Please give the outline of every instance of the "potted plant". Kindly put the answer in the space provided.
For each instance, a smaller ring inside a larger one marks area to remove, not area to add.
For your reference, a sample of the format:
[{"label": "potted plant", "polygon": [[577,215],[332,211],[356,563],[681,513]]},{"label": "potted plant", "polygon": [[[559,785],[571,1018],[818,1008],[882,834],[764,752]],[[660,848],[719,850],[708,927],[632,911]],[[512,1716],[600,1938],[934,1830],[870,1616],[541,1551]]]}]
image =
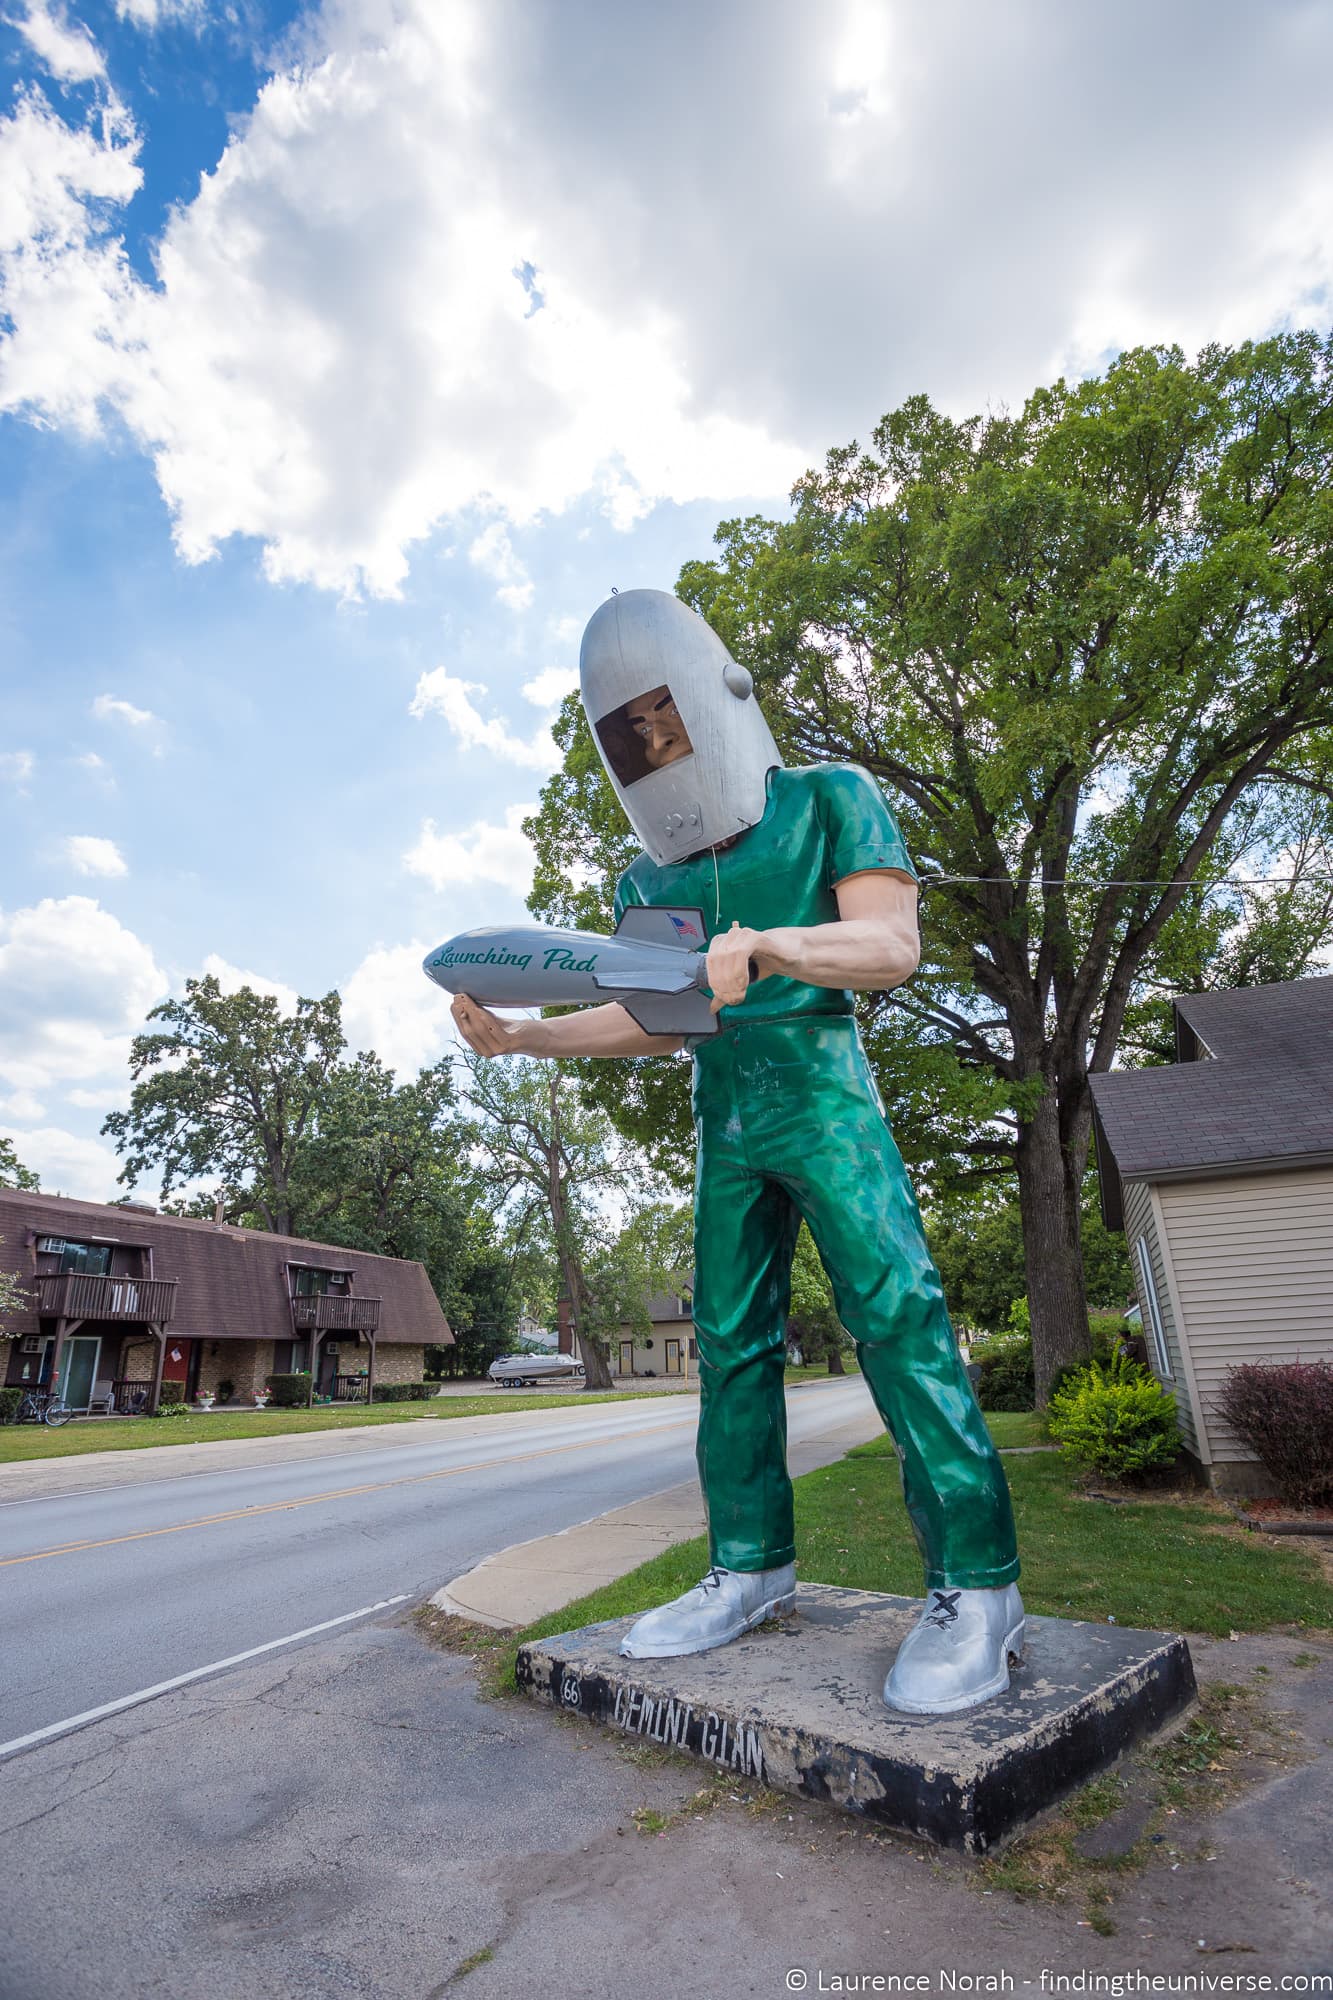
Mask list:
[{"label": "potted plant", "polygon": [[255,1409],[263,1409],[267,1407],[271,1399],[271,1391],[267,1383],[262,1391],[255,1393]]},{"label": "potted plant", "polygon": [[216,1400],[214,1391],[201,1391],[196,1394],[196,1406],[202,1411],[211,1411]]}]

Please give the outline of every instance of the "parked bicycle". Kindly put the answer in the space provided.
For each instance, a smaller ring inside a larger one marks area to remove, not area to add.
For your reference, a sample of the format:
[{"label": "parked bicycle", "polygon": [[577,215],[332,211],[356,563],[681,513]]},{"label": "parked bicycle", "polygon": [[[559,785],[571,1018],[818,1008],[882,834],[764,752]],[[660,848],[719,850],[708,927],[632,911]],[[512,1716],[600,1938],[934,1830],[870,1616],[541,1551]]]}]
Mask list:
[{"label": "parked bicycle", "polygon": [[57,1427],[68,1421],[74,1412],[64,1400],[49,1390],[32,1389],[25,1391],[12,1418],[15,1423],[30,1421]]}]

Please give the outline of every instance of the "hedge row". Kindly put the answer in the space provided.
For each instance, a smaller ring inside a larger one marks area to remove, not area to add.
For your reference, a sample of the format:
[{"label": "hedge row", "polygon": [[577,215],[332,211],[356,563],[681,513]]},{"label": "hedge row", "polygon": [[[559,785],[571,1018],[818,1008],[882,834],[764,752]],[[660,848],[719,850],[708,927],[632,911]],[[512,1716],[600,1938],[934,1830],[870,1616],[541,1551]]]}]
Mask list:
[{"label": "hedge row", "polygon": [[[310,1397],[310,1377],[308,1371],[294,1374],[275,1374],[267,1378],[272,1405],[278,1408],[306,1407]],[[435,1394],[435,1384],[422,1382],[375,1384],[372,1400],[377,1403],[428,1399]]]}]

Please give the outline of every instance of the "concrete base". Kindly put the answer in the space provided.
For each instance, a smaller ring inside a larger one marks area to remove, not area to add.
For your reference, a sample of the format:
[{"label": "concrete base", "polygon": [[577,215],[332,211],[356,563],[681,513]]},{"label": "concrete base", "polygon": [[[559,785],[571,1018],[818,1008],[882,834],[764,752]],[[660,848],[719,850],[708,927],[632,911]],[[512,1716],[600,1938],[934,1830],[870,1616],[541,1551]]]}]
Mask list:
[{"label": "concrete base", "polygon": [[837,1805],[905,1833],[974,1855],[990,1849],[1190,1705],[1197,1691],[1188,1646],[1178,1635],[1028,1616],[1026,1656],[1006,1695],[954,1717],[908,1717],[886,1709],[880,1692],[888,1666],[919,1612],[919,1601],[818,1585],[800,1585],[795,1615],[711,1653],[674,1660],[630,1661],[618,1656],[619,1641],[632,1620],[611,1621],[533,1643],[518,1652],[517,1682],[536,1697],[653,1742],[669,1745],[744,1778]]}]

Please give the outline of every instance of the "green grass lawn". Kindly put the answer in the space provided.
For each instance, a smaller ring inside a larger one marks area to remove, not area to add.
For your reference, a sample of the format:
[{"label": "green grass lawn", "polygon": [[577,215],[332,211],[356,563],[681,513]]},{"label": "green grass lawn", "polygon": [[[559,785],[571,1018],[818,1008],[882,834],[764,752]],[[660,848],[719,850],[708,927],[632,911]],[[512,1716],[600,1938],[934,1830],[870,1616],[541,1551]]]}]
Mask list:
[{"label": "green grass lawn", "polygon": [[1050,1444],[1043,1416],[1035,1411],[1020,1412],[993,1412],[986,1416],[987,1425],[998,1449],[1005,1450]]},{"label": "green grass lawn", "polygon": [[[1278,1627],[1333,1628],[1333,1593],[1312,1553],[1293,1545],[1275,1548],[1244,1529],[1210,1495],[1143,1495],[1117,1504],[1086,1498],[1076,1475],[1057,1453],[1006,1460],[1018,1529],[1025,1608],[1033,1613],[1219,1635]],[[914,1596],[921,1595],[921,1571],[901,1495],[896,1459],[886,1438],[855,1449],[841,1461],[795,1481],[798,1567],[801,1580]],[[512,1684],[512,1657],[521,1641],[635,1613],[665,1601],[697,1582],[709,1563],[705,1539],[675,1545],[625,1577],[552,1615],[517,1636],[495,1634],[493,1668],[500,1684]],[[1008,1443],[1014,1427],[1040,1421],[1024,1412],[987,1419],[998,1444]]]},{"label": "green grass lawn", "polygon": [[[785,1381],[788,1386],[841,1379],[835,1376],[831,1377],[825,1363],[818,1363],[805,1366],[795,1366],[788,1363],[785,1369]],[[855,1376],[860,1374],[859,1361],[854,1353],[843,1356],[844,1375]]]},{"label": "green grass lawn", "polygon": [[533,1394],[506,1391],[472,1396],[438,1397],[422,1402],[340,1408],[241,1410],[110,1421],[74,1421],[53,1430],[39,1424],[0,1427],[0,1464],[111,1451],[301,1433],[483,1415],[506,1415],[517,1411],[640,1399],[632,1392]]}]

